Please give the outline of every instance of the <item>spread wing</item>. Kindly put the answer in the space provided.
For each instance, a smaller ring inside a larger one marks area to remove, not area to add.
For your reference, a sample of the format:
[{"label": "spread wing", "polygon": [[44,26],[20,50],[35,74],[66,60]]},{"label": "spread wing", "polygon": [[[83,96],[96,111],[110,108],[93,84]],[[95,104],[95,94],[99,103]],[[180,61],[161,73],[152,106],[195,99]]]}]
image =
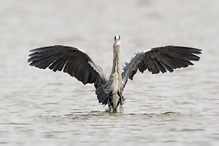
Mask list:
[{"label": "spread wing", "polygon": [[33,66],[37,67],[41,69],[45,69],[48,68],[54,71],[54,72],[63,70],[63,72],[67,73],[73,77],[74,77],[80,81],[84,84],[90,83],[94,83],[95,87],[102,92],[100,92],[95,91],[97,95],[100,103],[103,99],[101,93],[106,97],[106,93],[104,94],[102,87],[102,83],[103,85],[105,81],[106,83],[106,78],[102,70],[99,66],[95,65],[94,63],[88,55],[83,51],[78,49],[78,48],[66,46],[57,45],[55,46],[50,46],[31,50],[30,59],[29,57],[28,61],[32,67]]},{"label": "spread wing", "polygon": [[197,61],[201,58],[195,55],[196,54],[201,54],[201,50],[199,49],[186,47],[176,46],[164,46],[166,47],[161,47],[153,48],[149,50],[142,52],[138,53],[131,59],[130,63],[126,63],[125,67],[123,68],[124,70],[122,74],[123,84],[125,86],[129,78],[130,79],[132,80],[138,69],[142,73],[147,69],[153,74],[157,74],[160,72],[164,73],[168,70],[169,72],[173,72],[174,69],[184,67],[188,67],[189,65],[193,65],[193,63],[189,61]]}]

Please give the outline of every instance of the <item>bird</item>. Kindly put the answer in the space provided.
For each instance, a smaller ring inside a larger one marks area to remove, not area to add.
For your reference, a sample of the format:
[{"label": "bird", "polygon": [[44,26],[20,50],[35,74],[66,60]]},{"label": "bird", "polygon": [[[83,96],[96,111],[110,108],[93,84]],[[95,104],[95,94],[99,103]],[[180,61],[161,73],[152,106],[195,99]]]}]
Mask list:
[{"label": "bird", "polygon": [[197,55],[202,53],[200,49],[189,47],[178,46],[170,45],[161,47],[157,47],[145,50],[145,51],[136,53],[131,59],[129,63],[125,63],[122,70],[120,64],[120,56],[121,46],[120,35],[116,34],[114,38],[113,49],[113,65],[111,73],[108,79],[100,66],[96,65],[86,52],[78,48],[69,46],[59,45],[48,46],[34,49],[30,50],[29,58],[28,61],[30,66],[34,66],[41,69],[45,69],[48,68],[54,72],[58,71],[62,71],[74,77],[85,85],[88,84],[94,84],[95,90],[96,95],[99,102],[103,105],[108,105],[108,112],[113,113],[119,112],[123,112],[123,107],[125,100],[123,93],[125,87],[129,79],[132,80],[134,76],[139,70],[142,74],[146,69],[153,74],[164,73],[168,71],[171,72],[178,68],[184,68],[194,64],[190,61],[197,61],[201,58]]}]

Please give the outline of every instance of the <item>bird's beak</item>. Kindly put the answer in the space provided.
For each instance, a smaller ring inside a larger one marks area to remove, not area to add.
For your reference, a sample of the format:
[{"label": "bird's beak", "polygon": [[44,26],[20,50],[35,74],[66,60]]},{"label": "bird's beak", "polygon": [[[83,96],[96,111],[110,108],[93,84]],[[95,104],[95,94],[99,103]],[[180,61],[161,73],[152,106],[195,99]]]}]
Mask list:
[{"label": "bird's beak", "polygon": [[116,46],[120,45],[120,41],[121,40],[117,39],[115,41],[115,46]]}]

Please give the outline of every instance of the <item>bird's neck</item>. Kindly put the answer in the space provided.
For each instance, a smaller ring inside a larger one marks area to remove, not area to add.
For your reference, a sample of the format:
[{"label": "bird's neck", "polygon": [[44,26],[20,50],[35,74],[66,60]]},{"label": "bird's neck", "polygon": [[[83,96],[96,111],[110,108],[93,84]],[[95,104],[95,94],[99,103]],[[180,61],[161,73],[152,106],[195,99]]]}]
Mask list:
[{"label": "bird's neck", "polygon": [[120,69],[120,46],[118,46],[112,51],[114,51],[113,54],[114,54],[113,59],[113,63],[112,74],[116,72],[117,73],[121,74]]}]

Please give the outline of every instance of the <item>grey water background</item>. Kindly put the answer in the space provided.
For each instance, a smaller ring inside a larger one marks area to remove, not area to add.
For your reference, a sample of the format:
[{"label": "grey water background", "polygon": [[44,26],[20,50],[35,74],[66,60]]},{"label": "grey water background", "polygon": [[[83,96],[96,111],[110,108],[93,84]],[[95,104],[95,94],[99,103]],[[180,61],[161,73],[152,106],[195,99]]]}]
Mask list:
[{"label": "grey water background", "polygon": [[[219,141],[219,46],[219,1],[215,0],[165,0],[113,0],[109,1],[101,0],[36,0],[2,0],[0,7],[0,145],[71,145],[79,143],[98,145],[99,144],[151,144],[158,145],[162,144],[171,145],[198,145],[204,146],[218,145]],[[129,81],[124,92],[126,100],[124,107],[124,113],[110,114],[105,112],[106,106],[104,107],[97,101],[93,85],[84,85],[67,74],[60,72],[55,73],[49,70],[42,70],[29,66],[27,62],[29,50],[39,47],[58,44],[78,47],[86,51],[96,64],[100,65],[108,76],[111,71],[112,61],[112,50],[113,38],[115,34],[120,34],[122,46],[121,57],[122,64],[129,61],[132,56],[137,52],[154,47],[169,45],[180,45],[201,48],[203,53],[199,62],[194,62],[195,65],[185,69],[176,70],[172,73],[153,75],[147,71],[143,74],[137,73],[133,81]]]}]

